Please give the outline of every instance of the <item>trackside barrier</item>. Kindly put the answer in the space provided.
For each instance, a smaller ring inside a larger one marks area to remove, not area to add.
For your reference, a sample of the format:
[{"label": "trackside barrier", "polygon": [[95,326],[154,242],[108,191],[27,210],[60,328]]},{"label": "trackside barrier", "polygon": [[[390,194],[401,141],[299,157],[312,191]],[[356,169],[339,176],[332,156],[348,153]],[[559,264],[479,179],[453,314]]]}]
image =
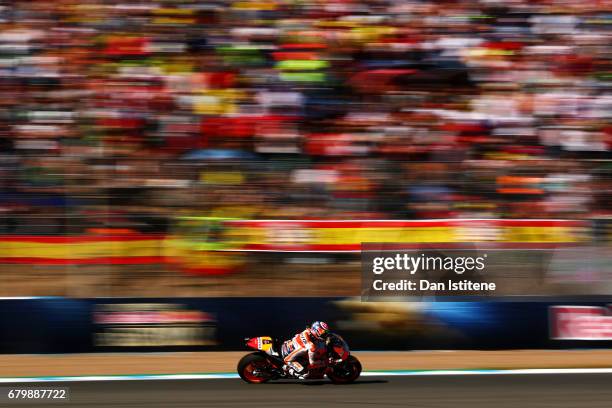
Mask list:
[{"label": "trackside barrier", "polygon": [[243,350],[242,339],[249,336],[270,335],[280,338],[287,338],[313,320],[328,320],[335,330],[344,336],[354,349],[383,350],[428,349],[480,349],[612,347],[612,321],[606,301],[548,299],[544,301],[420,302],[408,303],[364,303],[352,298],[113,298],[87,299],[48,298],[8,298],[0,300],[0,353],[55,353],[223,350]]}]

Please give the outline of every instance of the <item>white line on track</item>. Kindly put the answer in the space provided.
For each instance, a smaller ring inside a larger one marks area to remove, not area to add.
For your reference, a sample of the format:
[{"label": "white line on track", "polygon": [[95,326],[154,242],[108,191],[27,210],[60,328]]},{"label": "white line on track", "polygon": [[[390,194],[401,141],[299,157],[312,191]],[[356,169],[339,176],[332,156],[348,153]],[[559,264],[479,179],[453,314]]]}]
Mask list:
[{"label": "white line on track", "polygon": [[[30,383],[53,382],[94,382],[117,381],[170,380],[199,380],[222,379],[234,379],[239,378],[238,374],[232,373],[203,373],[201,374],[163,374],[141,375],[119,375],[97,376],[69,376],[63,377],[59,376],[49,377],[28,377],[0,378],[0,383]],[[413,371],[372,371],[364,372],[360,375],[367,377],[374,376],[380,377],[393,376],[441,376],[478,375],[518,375],[541,374],[612,374],[612,368],[563,368],[559,369],[520,369],[498,370],[435,370]]]}]

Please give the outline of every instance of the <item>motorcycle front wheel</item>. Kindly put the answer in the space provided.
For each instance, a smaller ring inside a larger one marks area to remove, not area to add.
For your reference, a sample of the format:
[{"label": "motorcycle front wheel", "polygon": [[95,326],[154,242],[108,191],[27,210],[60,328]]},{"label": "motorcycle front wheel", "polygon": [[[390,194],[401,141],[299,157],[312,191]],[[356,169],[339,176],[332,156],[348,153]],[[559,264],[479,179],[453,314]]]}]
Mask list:
[{"label": "motorcycle front wheel", "polygon": [[354,382],[360,375],[362,370],[361,364],[357,358],[351,355],[346,361],[333,367],[327,372],[327,376],[333,384],[346,384]]},{"label": "motorcycle front wheel", "polygon": [[239,376],[245,381],[249,383],[262,383],[266,382],[272,378],[270,371],[272,367],[266,357],[258,353],[252,353],[245,356],[238,362],[237,369]]}]

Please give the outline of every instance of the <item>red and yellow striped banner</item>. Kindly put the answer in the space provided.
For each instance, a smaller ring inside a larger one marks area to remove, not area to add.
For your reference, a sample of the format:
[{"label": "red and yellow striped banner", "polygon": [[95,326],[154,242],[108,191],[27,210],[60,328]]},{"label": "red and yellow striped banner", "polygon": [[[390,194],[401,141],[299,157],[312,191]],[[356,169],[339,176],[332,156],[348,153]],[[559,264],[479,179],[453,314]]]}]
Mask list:
[{"label": "red and yellow striped banner", "polygon": [[[369,220],[365,221],[347,220],[223,220],[223,232],[220,245],[213,249],[201,247],[202,241],[186,236],[168,236],[161,234],[124,234],[69,236],[22,236],[6,235],[0,236],[0,262],[34,264],[152,264],[166,262],[169,258],[182,264],[196,263],[202,252],[229,252],[234,251],[323,252],[359,252],[363,242],[383,242],[407,244],[477,242],[495,244],[504,244],[509,247],[521,247],[537,245],[541,247],[582,242],[589,239],[589,228],[586,222],[567,220],[452,220]],[[215,263],[206,255],[206,263]]]}]

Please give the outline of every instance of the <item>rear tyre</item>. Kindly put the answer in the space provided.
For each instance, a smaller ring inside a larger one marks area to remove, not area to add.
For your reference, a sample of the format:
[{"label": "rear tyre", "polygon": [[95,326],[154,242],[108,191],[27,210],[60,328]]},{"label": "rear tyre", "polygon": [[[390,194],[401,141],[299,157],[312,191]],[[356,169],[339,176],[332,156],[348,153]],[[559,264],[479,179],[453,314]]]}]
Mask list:
[{"label": "rear tyre", "polygon": [[334,367],[327,374],[327,376],[333,384],[346,384],[354,382],[361,374],[362,368],[361,364],[357,358],[351,355],[345,362]]},{"label": "rear tyre", "polygon": [[270,369],[271,367],[266,357],[258,353],[252,353],[245,356],[238,362],[237,369],[239,376],[245,381],[253,384],[266,382],[271,379]]}]

